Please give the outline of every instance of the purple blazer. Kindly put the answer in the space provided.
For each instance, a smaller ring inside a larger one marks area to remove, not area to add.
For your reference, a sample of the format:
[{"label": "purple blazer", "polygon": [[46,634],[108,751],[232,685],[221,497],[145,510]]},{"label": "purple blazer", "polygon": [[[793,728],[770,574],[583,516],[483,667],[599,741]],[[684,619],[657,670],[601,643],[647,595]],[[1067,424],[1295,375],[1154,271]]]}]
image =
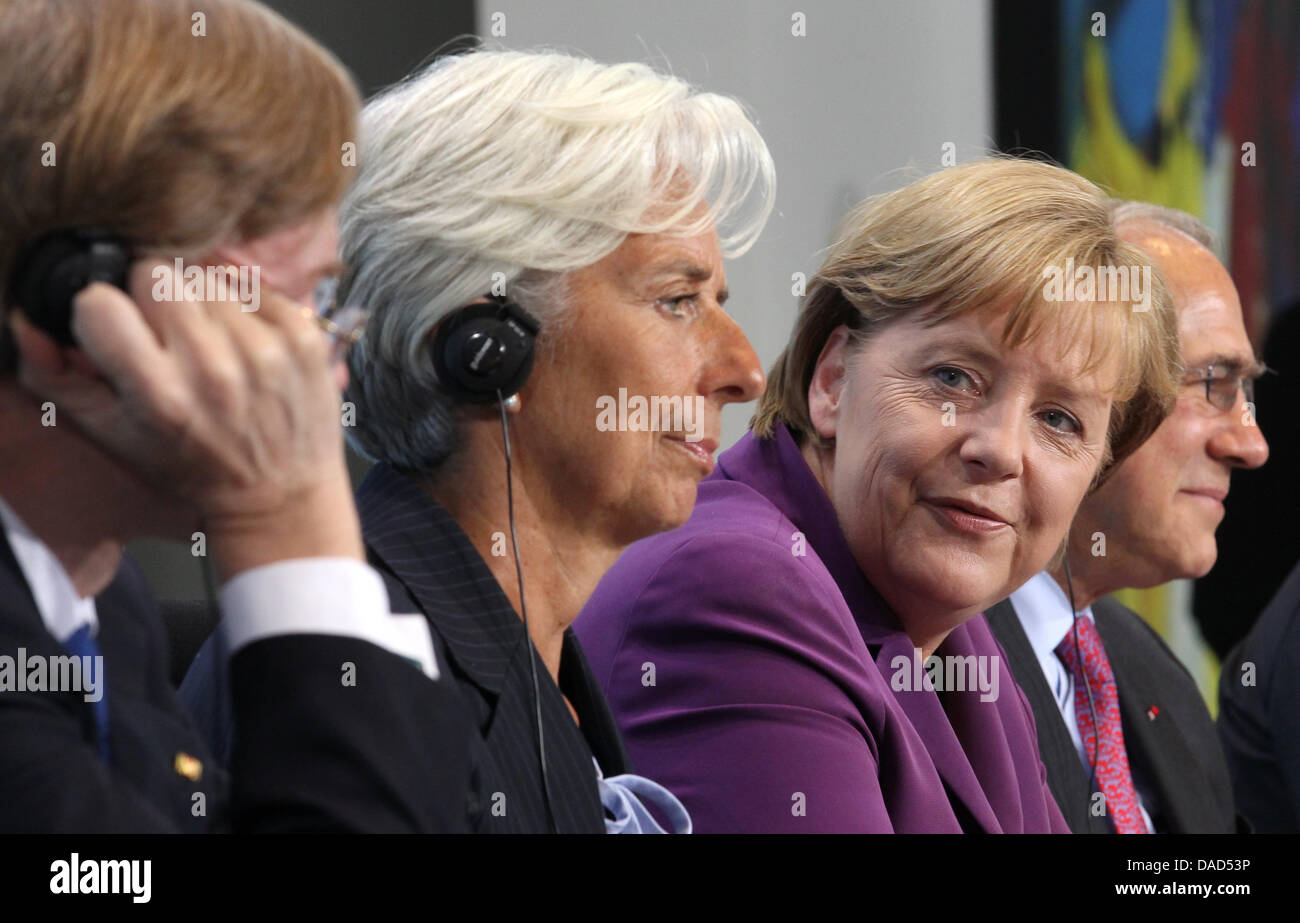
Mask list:
[{"label": "purple blazer", "polygon": [[935,653],[940,657],[976,655],[997,672],[997,698],[974,691],[940,693],[898,664],[914,662],[914,645],[852,558],[829,499],[804,461],[786,428],[767,441],[749,434],[719,458],[717,471],[702,482],[693,514],[684,527],[631,545],[604,578],[574,625],[618,721],[637,772],[666,786],[685,803],[699,832],[1070,832],[1047,786],[1031,713],[982,614],[955,629]]}]

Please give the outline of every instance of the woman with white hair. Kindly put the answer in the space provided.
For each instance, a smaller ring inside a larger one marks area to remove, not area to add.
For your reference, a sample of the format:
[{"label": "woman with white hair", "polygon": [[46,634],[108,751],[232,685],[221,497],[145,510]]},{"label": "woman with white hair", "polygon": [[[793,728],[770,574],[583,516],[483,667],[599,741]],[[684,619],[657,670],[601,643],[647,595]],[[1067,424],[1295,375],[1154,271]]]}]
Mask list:
[{"label": "woman with white hair", "polygon": [[597,778],[626,772],[627,758],[612,715],[569,627],[601,576],[632,541],[682,525],[691,513],[698,484],[712,470],[723,404],[756,399],[764,383],[756,355],[723,305],[728,295],[722,257],[745,252],[771,212],[775,175],[769,152],[739,105],[637,64],[607,65],[568,55],[481,51],[444,59],[373,100],[364,110],[360,170],[342,210],[340,301],[370,310],[363,337],[350,354],[349,438],[375,464],[357,495],[370,562],[385,576],[394,612],[423,612],[433,630],[440,664],[458,685],[477,733],[470,742],[475,781],[464,795],[472,827],[481,832],[598,832],[649,823],[628,791],[645,783],[633,777],[611,787]]}]

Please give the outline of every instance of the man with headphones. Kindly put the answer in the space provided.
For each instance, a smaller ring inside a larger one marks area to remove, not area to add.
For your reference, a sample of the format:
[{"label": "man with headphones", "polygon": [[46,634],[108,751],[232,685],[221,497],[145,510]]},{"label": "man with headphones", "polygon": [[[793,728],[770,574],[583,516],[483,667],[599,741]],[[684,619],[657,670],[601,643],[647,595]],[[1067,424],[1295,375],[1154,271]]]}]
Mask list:
[{"label": "man with headphones", "polygon": [[[343,454],[335,349],[304,303],[337,262],[336,201],[348,177],[335,156],[334,131],[351,134],[358,102],[347,75],[321,48],[270,11],[244,0],[212,0],[205,9],[222,33],[179,51],[166,37],[189,32],[192,7],[177,0],[104,4],[0,0],[0,189],[0,342],[0,791],[0,832],[457,831],[467,828],[464,800],[441,797],[467,785],[466,723],[445,701],[455,698],[424,620],[393,617],[382,579],[366,563]],[[123,547],[142,536],[204,542],[217,581],[240,736],[229,778],[213,760],[170,685],[164,632],[151,593]],[[258,267],[264,285],[255,311],[228,292],[190,291],[169,257],[183,255],[205,280],[228,281],[234,266]],[[251,64],[218,45],[257,38],[267,52]],[[320,104],[314,119],[303,119],[296,101],[311,92]],[[98,63],[84,68],[50,67],[45,54]],[[49,137],[58,163],[40,164]],[[123,103],[108,110],[96,103],[104,93]],[[253,152],[282,145],[256,167]]]}]

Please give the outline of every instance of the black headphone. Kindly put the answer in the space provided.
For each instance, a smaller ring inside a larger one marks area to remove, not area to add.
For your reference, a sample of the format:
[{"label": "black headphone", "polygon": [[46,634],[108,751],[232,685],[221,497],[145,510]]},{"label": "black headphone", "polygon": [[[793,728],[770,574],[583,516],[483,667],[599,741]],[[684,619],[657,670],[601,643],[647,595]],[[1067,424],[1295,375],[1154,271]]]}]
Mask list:
[{"label": "black headphone", "polygon": [[131,255],[129,246],[118,234],[102,228],[77,228],[50,231],[25,244],[16,255],[7,295],[9,304],[19,306],[32,323],[63,345],[76,345],[70,329],[74,296],[93,282],[107,282],[126,292]]},{"label": "black headphone", "polygon": [[527,380],[534,362],[534,346],[540,325],[531,315],[503,296],[490,296],[490,302],[467,305],[456,310],[439,323],[432,346],[432,357],[439,380],[446,391],[458,400],[476,404],[489,404],[516,394]]},{"label": "black headphone", "polygon": [[552,803],[537,672],[537,652],[530,639],[524,582],[516,532],[513,497],[512,455],[506,407],[508,399],[524,386],[534,363],[534,349],[540,325],[529,313],[503,296],[487,295],[488,301],[459,307],[439,322],[431,348],[433,363],[441,385],[454,399],[473,404],[499,404],[506,472],[508,518],[519,590],[524,644],[528,644],[534,727],[545,811],[553,832],[558,833]]}]

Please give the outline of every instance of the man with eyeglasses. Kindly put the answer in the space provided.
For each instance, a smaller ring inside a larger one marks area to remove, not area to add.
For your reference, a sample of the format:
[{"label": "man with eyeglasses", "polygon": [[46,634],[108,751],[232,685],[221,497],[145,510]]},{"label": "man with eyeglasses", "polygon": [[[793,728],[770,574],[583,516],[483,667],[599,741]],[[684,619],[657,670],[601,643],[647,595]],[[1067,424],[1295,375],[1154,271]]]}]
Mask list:
[{"label": "man with eyeglasses", "polygon": [[1235,285],[1212,251],[1212,236],[1202,223],[1186,213],[1147,204],[1116,201],[1111,216],[1121,237],[1148,254],[1168,284],[1178,316],[1185,379],[1175,409],[1154,434],[1081,504],[1067,542],[1067,552],[1054,570],[1043,572],[985,613],[1034,712],[1049,784],[1073,832],[1236,832],[1237,826],[1229,777],[1214,725],[1193,678],[1140,616],[1106,595],[1120,589],[1153,587],[1175,579],[1202,577],[1217,557],[1215,531],[1222,519],[1232,469],[1258,467],[1267,460],[1268,446],[1255,420],[1253,382],[1263,371],[1247,337]]}]

